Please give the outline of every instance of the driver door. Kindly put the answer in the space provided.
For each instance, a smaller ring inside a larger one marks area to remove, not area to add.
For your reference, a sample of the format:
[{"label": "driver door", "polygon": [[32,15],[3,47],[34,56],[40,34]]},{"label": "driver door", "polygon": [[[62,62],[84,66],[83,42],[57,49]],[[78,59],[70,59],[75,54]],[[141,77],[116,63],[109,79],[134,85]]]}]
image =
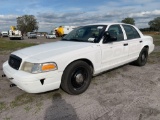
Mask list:
[{"label": "driver door", "polygon": [[128,55],[128,45],[124,40],[124,35],[120,25],[111,25],[108,29],[109,34],[110,32],[114,32],[115,35],[116,33],[117,40],[115,41],[108,41],[102,44],[101,47],[102,56],[101,60],[103,61],[101,61],[102,67],[102,71],[110,69],[120,65],[123,63]]}]

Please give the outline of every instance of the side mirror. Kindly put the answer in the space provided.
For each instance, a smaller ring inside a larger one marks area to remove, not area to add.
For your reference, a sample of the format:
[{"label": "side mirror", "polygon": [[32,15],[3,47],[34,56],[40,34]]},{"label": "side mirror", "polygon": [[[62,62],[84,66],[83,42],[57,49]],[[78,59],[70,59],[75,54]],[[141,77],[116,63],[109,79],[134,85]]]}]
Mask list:
[{"label": "side mirror", "polygon": [[106,31],[104,34],[104,36],[103,43],[114,42],[112,41],[117,41],[117,33],[114,31]]}]

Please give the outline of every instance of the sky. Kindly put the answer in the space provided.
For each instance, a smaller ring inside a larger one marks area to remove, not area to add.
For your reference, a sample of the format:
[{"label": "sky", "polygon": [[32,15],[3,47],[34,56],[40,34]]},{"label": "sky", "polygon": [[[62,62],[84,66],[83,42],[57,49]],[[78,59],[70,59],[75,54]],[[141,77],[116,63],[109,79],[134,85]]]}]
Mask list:
[{"label": "sky", "polygon": [[37,31],[44,32],[44,31],[49,32],[60,25],[64,25],[68,26],[70,25],[74,26],[77,26],[94,23],[117,22],[121,22],[124,18],[129,17],[130,17],[134,18],[136,26],[139,28],[143,28],[148,27],[148,22],[152,20],[157,17],[160,17],[160,0],[0,0],[0,31],[9,30],[11,25],[12,26],[16,26],[17,23],[16,18],[20,16],[27,15],[34,15],[37,20],[39,26],[39,30]]}]

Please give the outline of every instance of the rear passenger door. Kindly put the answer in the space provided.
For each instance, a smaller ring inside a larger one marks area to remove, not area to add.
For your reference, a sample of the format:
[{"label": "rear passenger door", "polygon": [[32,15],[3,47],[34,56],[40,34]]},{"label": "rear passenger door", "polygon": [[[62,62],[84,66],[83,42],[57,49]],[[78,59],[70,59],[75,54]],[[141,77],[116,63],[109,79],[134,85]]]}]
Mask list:
[{"label": "rear passenger door", "polygon": [[128,55],[129,60],[133,60],[137,59],[141,50],[143,40],[142,42],[142,40],[139,33],[137,31],[133,26],[127,25],[122,25],[126,33],[127,39],[126,41],[128,42],[128,50],[129,48],[128,53],[129,57]]}]

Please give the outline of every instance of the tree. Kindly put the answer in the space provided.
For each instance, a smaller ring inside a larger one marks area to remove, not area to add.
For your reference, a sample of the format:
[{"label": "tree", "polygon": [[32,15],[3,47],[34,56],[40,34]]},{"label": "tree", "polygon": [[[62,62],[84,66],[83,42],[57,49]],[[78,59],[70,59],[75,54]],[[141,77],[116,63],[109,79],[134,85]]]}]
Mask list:
[{"label": "tree", "polygon": [[124,19],[120,22],[125,23],[135,25],[135,20],[132,18],[128,18],[130,17]]},{"label": "tree", "polygon": [[35,17],[33,16],[35,15],[24,15],[17,18],[17,29],[21,31],[23,33],[31,32],[35,30],[38,30],[38,23]]},{"label": "tree", "polygon": [[151,29],[158,31],[160,31],[160,17],[155,18],[154,20],[152,20],[148,23]]}]

